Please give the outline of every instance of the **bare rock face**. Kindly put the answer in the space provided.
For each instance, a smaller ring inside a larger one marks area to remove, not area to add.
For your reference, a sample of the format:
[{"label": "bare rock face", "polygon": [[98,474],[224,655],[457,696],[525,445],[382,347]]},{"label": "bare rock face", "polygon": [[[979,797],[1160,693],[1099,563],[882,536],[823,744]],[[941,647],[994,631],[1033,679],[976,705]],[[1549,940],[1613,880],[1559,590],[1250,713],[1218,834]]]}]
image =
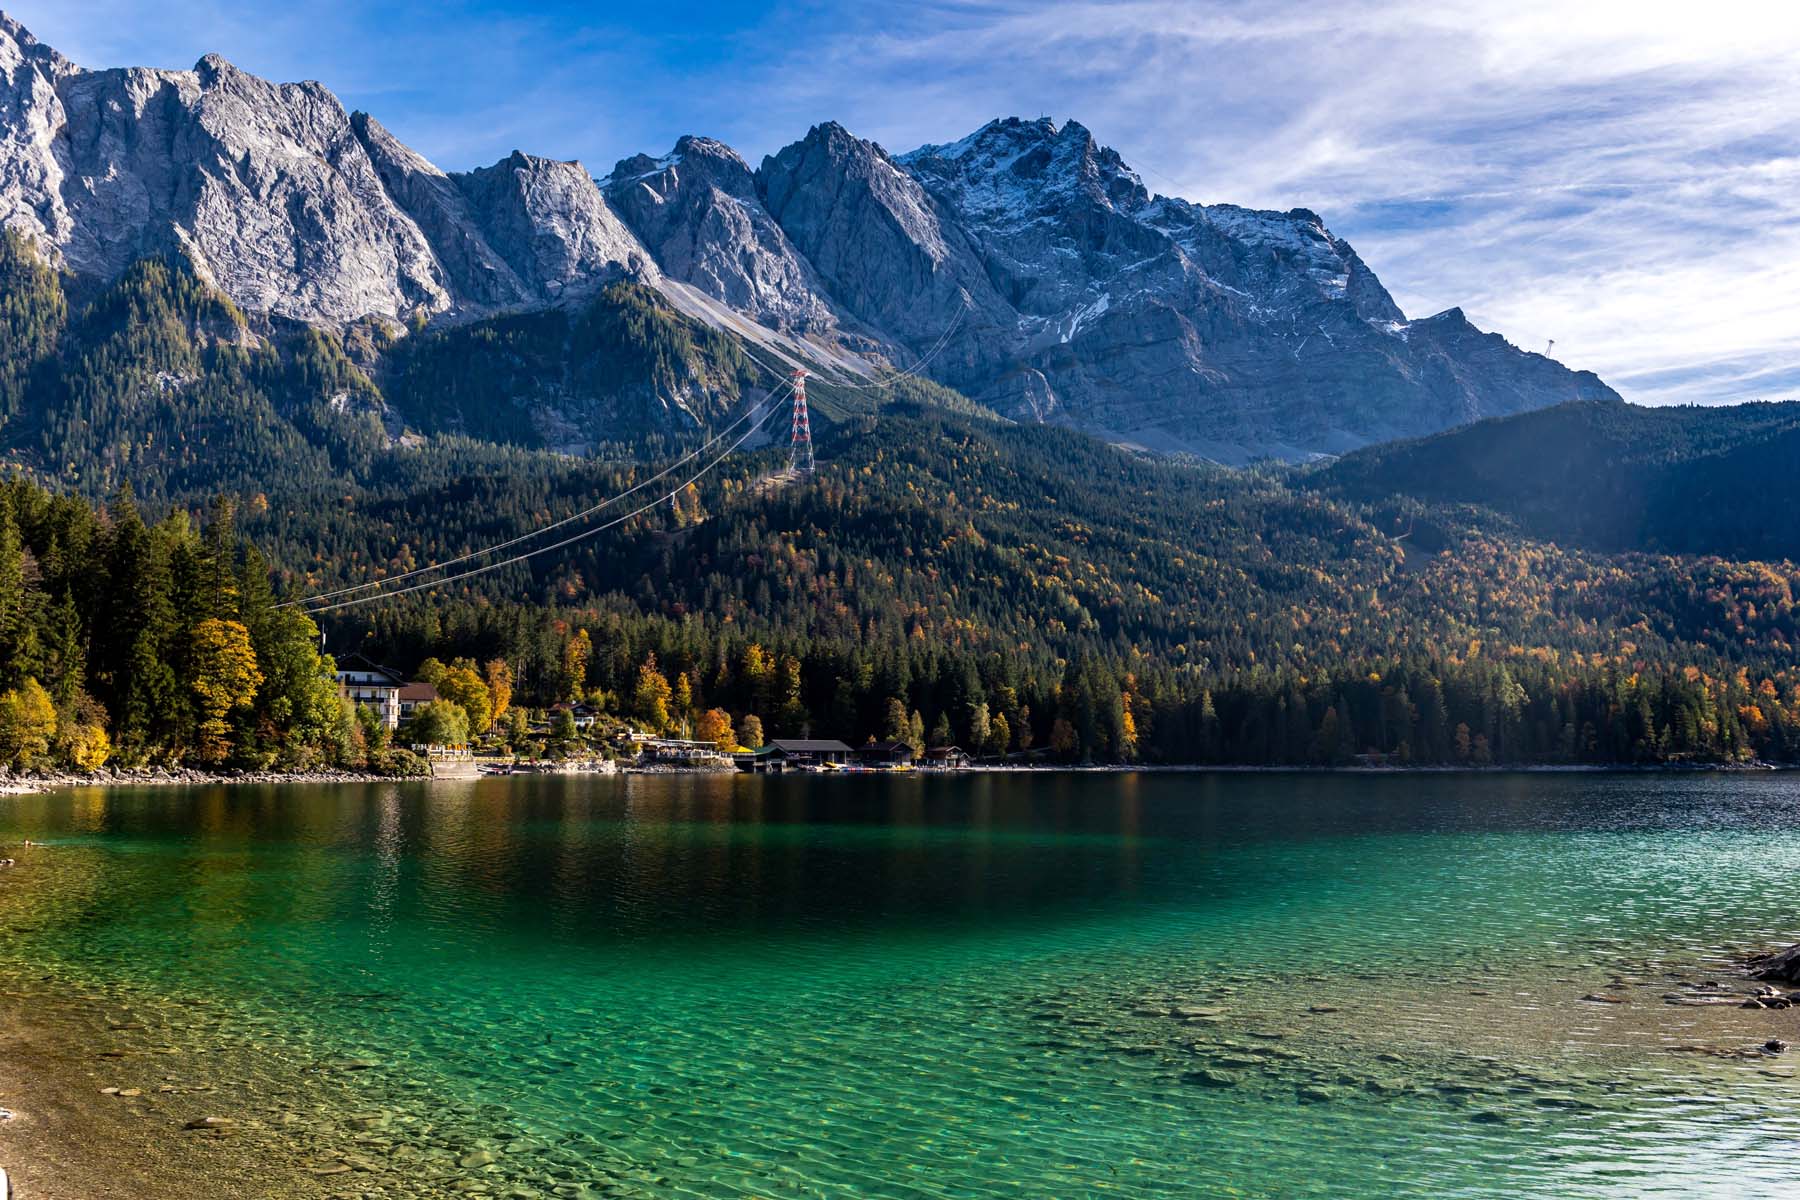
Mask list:
[{"label": "bare rock face", "polygon": [[61,197],[63,171],[54,151],[56,134],[66,121],[57,87],[60,81],[79,73],[79,68],[37,40],[15,21],[0,12],[0,225],[22,228],[44,242],[54,243],[70,236],[72,223]]},{"label": "bare rock face", "polygon": [[454,283],[461,302],[477,310],[527,305],[537,298],[532,287],[481,233],[468,197],[454,179],[400,142],[368,114],[358,112],[351,117],[353,131],[377,171],[389,196],[408,215],[433,248],[440,269]]},{"label": "bare rock face", "polygon": [[579,165],[519,156],[466,176],[446,176],[364,116],[353,117],[318,83],[271,84],[212,54],[190,71],[80,70],[7,20],[0,35],[0,222],[26,230],[75,274],[107,280],[143,256],[179,251],[242,309],[307,323],[340,325],[371,316],[395,320],[447,312],[467,314],[579,296],[620,275],[654,275],[650,257],[610,211],[591,178]]},{"label": "bare rock face", "polygon": [[620,161],[601,186],[608,200],[668,274],[761,323],[785,332],[829,334],[841,324],[822,282],[763,205],[749,167],[730,147],[711,138],[681,137],[671,153],[660,158],[640,155]]},{"label": "bare rock face", "polygon": [[1301,458],[1582,396],[1613,397],[1604,384],[1473,329],[1456,311],[1410,324],[1363,261],[1311,211],[1265,212],[1151,196],[1120,159],[1077,123],[996,120],[958,143],[922,148],[897,160],[930,193],[944,225],[954,225],[1016,317],[1005,362],[986,387],[961,385],[1015,418],[1060,421],[1154,449],[1189,451],[1231,463],[1263,456]]},{"label": "bare rock face", "polygon": [[1015,322],[1011,309],[993,288],[961,229],[942,220],[936,204],[915,179],[874,143],[855,138],[834,122],[813,128],[806,138],[763,160],[756,182],[764,203],[794,245],[807,257],[835,300],[862,321],[903,345],[927,348],[954,325],[960,351],[941,360],[948,379],[970,378],[999,362],[995,352]]},{"label": "bare rock face", "polygon": [[248,75],[210,55],[188,73],[137,69],[85,72],[65,77],[57,88],[63,119],[51,147],[63,171],[58,200],[68,215],[68,229],[48,238],[75,273],[108,278],[145,255],[185,248],[198,269],[244,309],[303,321],[339,324],[370,315],[400,319],[416,308],[436,312],[450,305],[448,290],[429,245],[417,227],[392,204],[338,101],[318,84],[273,85]]},{"label": "bare rock face", "polygon": [[629,274],[652,284],[657,273],[651,256],[608,206],[594,179],[579,163],[554,161],[518,153],[491,167],[452,177],[467,197],[477,225],[491,247],[512,266],[516,274],[546,300],[575,298],[591,293],[598,285]]}]

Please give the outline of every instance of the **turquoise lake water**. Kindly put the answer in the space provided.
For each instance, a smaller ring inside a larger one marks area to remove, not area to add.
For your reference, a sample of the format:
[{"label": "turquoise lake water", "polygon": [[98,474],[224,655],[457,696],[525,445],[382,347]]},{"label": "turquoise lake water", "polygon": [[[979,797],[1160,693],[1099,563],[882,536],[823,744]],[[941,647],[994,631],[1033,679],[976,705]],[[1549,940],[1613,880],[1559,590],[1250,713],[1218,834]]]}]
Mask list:
[{"label": "turquoise lake water", "polygon": [[[363,1099],[404,1122],[372,1145],[425,1195],[466,1188],[638,1196],[1737,1196],[1800,1179],[1792,1151],[1800,1129],[1790,1058],[1755,1049],[1770,1036],[1800,1041],[1800,1014],[1668,1004],[1703,978],[1745,987],[1726,963],[1735,950],[1800,938],[1800,780],[1784,776],[1558,775],[1041,775],[906,778],[546,777],[399,785],[78,791],[0,801],[0,847],[41,840],[0,883],[0,973],[131,995],[153,1039],[224,1028],[253,1051],[258,1087],[348,1061]],[[491,1163],[462,1164],[469,1145],[492,1147]]]}]

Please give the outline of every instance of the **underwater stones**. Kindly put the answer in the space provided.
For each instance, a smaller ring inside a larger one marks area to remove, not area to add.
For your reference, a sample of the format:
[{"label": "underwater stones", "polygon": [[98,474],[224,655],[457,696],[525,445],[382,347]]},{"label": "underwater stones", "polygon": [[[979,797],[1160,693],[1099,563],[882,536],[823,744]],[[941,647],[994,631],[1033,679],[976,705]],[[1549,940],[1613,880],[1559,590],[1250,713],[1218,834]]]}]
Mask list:
[{"label": "underwater stones", "polygon": [[1505,1124],[1505,1117],[1499,1112],[1492,1110],[1479,1110],[1469,1114],[1467,1118],[1470,1122],[1480,1124]]},{"label": "underwater stones", "polygon": [[204,1116],[190,1120],[183,1125],[184,1130],[209,1132],[219,1135],[224,1135],[235,1131],[237,1123],[233,1118],[218,1116]]},{"label": "underwater stones", "polygon": [[1314,1015],[1321,1015],[1334,1014],[1342,1011],[1339,1007],[1327,1004],[1312,1005],[1308,1007],[1307,1012]]},{"label": "underwater stones", "polygon": [[1605,992],[1592,992],[1582,996],[1581,1001],[1587,1003],[1612,1004],[1627,1004],[1625,997]]},{"label": "underwater stones", "polygon": [[458,1160],[458,1165],[466,1169],[472,1169],[490,1165],[498,1161],[497,1157],[492,1151],[484,1149],[477,1149],[466,1154]]},{"label": "underwater stones", "polygon": [[1217,1089],[1233,1088],[1239,1084],[1239,1078],[1227,1072],[1213,1069],[1202,1069],[1183,1073],[1180,1078],[1182,1083],[1194,1086]]},{"label": "underwater stones", "polygon": [[1540,1108],[1554,1108],[1575,1111],[1598,1111],[1600,1106],[1589,1101],[1564,1093],[1537,1095],[1531,1102]]},{"label": "underwater stones", "polygon": [[1213,1006],[1202,1006],[1180,1005],[1169,1008],[1167,1015],[1180,1020],[1191,1020],[1215,1018],[1224,1016],[1228,1011],[1225,1007]]},{"label": "underwater stones", "polygon": [[1338,1099],[1338,1093],[1333,1089],[1324,1085],[1312,1084],[1305,1084],[1296,1088],[1296,1096],[1301,1104],[1316,1104],[1329,1103]]},{"label": "underwater stones", "polygon": [[1743,964],[1753,979],[1800,984],[1800,943],[1781,951],[1751,957]]},{"label": "underwater stones", "polygon": [[1727,1005],[1743,1007],[1743,1002],[1739,995],[1727,993],[1721,994],[1666,993],[1663,997],[1665,1003],[1676,1006],[1698,1007]]},{"label": "underwater stones", "polygon": [[1482,1089],[1476,1085],[1454,1081],[1445,1081],[1433,1085],[1435,1090],[1447,1096],[1459,1097],[1478,1094]]},{"label": "underwater stones", "polygon": [[1761,1048],[1763,1052],[1773,1055],[1781,1054],[1790,1048],[1788,1043],[1778,1038],[1771,1038],[1762,1044]]}]

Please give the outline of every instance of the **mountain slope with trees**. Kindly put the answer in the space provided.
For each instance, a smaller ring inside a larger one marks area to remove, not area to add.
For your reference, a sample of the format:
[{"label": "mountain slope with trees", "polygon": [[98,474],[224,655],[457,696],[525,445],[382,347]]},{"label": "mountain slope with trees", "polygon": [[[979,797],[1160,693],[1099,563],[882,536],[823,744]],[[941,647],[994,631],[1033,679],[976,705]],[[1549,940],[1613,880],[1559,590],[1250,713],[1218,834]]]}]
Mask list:
[{"label": "mountain slope with trees", "polygon": [[1333,494],[1367,502],[1401,494],[1430,504],[1476,505],[1511,519],[1529,536],[1607,551],[1637,550],[1772,559],[1800,557],[1800,480],[1793,468],[1800,460],[1800,404],[1758,403],[1733,406],[1651,408],[1615,403],[1573,403],[1531,413],[1486,421],[1426,438],[1374,447],[1347,456],[1319,474],[1318,485]]}]

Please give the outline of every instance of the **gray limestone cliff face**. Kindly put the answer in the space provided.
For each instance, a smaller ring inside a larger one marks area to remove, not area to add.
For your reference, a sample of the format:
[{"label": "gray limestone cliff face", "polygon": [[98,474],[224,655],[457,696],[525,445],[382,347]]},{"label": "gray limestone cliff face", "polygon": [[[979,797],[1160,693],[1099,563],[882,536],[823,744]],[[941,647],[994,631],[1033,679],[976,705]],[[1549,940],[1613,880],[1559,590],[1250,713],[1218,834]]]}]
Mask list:
[{"label": "gray limestone cliff face", "polygon": [[489,169],[448,177],[360,113],[355,118],[319,83],[272,84],[209,54],[191,71],[77,69],[9,20],[0,23],[0,223],[23,230],[78,276],[109,279],[143,256],[180,252],[241,308],[311,324],[340,325],[371,316],[400,321],[416,313],[466,315],[581,296],[622,275],[654,277],[652,259],[610,209],[581,165],[517,155]]},{"label": "gray limestone cliff face", "polygon": [[491,247],[512,266],[516,274],[544,300],[571,300],[589,295],[601,285],[627,275],[654,284],[657,273],[652,256],[608,206],[595,180],[581,164],[540,158],[517,152],[496,165],[452,177],[467,199],[475,223]]},{"label": "gray limestone cliff face", "polygon": [[62,80],[79,73],[79,68],[36,39],[15,21],[0,12],[0,225],[19,228],[52,246],[72,235],[72,223],[61,197],[64,170],[55,153],[56,135],[66,120],[57,87]]},{"label": "gray limestone cliff face", "polygon": [[756,180],[766,208],[821,277],[833,298],[855,317],[904,345],[927,351],[945,332],[956,330],[956,349],[933,362],[945,380],[972,380],[997,366],[1015,320],[1009,305],[997,294],[960,229],[942,221],[936,205],[918,182],[875,144],[855,138],[834,122],[812,128],[806,138],[764,159]]},{"label": "gray limestone cliff face", "polygon": [[352,128],[380,176],[387,193],[405,211],[432,247],[441,270],[453,283],[462,302],[478,310],[527,305],[537,298],[532,287],[481,233],[467,196],[455,180],[399,141],[367,113],[352,115]]},{"label": "gray limestone cliff face", "polygon": [[750,169],[731,147],[710,138],[682,137],[669,155],[657,159],[643,154],[620,161],[602,185],[606,197],[667,274],[770,327],[792,333],[830,334],[841,324],[822,282],[763,205]]},{"label": "gray limestone cliff face", "polygon": [[1151,196],[1120,158],[1077,123],[994,121],[958,143],[922,148],[897,160],[929,192],[944,225],[956,227],[1017,319],[1005,363],[984,386],[963,382],[963,389],[1019,419],[1054,420],[1155,449],[1191,451],[1232,463],[1266,455],[1301,458],[1582,396],[1614,397],[1600,381],[1476,331],[1457,313],[1410,324],[1357,253],[1306,209],[1276,213]]},{"label": "gray limestone cliff face", "polygon": [[[41,132],[24,154],[8,153],[10,178],[23,173],[45,185],[27,205],[11,204],[0,220],[34,235],[76,274],[108,279],[142,256],[186,250],[198,270],[246,310],[306,321],[346,322],[369,314],[398,318],[415,308],[442,309],[450,302],[431,250],[417,228],[391,203],[336,98],[317,84],[273,85],[248,75],[210,55],[189,72],[138,69],[67,72],[55,77],[40,65],[23,67],[33,94],[25,109],[23,127]],[[0,56],[11,57],[19,43],[0,34]]]}]

